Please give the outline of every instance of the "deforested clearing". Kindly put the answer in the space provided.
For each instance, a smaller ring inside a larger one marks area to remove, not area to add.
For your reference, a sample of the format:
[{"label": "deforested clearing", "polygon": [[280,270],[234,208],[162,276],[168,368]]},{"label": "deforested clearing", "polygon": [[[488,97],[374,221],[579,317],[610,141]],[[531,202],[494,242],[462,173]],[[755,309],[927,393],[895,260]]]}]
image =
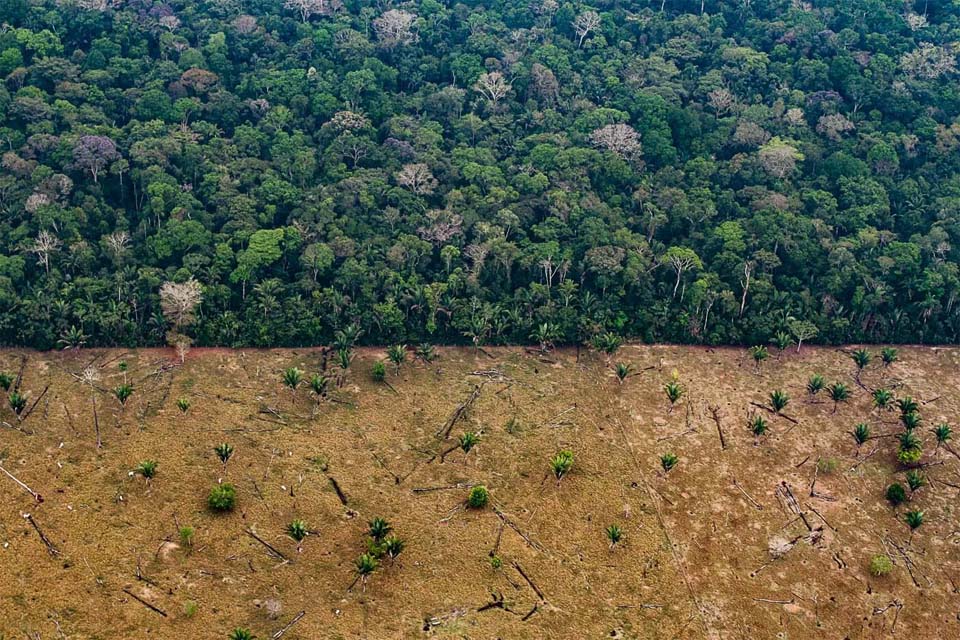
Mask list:
[{"label": "deforested clearing", "polygon": [[881,347],[805,347],[787,351],[626,345],[610,354],[575,349],[441,348],[419,359],[403,347],[359,349],[344,361],[323,350],[192,350],[182,359],[171,350],[84,350],[66,353],[0,351],[4,404],[0,410],[0,636],[12,638],[722,638],[945,638],[958,634],[960,460],[949,434],[960,413],[960,349],[902,347],[881,357]]}]

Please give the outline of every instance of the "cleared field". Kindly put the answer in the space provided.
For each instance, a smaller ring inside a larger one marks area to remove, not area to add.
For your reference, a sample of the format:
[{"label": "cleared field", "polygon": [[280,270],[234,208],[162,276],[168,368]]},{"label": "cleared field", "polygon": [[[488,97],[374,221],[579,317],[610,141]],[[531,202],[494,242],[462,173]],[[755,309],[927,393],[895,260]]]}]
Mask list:
[{"label": "cleared field", "polygon": [[[451,638],[803,638],[960,637],[960,519],[956,516],[960,461],[950,446],[937,446],[934,425],[960,421],[960,349],[900,347],[898,361],[885,368],[875,357],[858,378],[848,350],[807,348],[769,357],[758,371],[746,350],[625,345],[613,358],[561,349],[542,357],[521,349],[438,349],[439,359],[429,364],[408,359],[397,374],[388,362],[386,383],[373,381],[369,371],[384,351],[360,349],[342,385],[318,402],[304,383],[294,392],[282,383],[283,370],[297,365],[308,377],[323,366],[320,350],[227,351],[194,349],[181,366],[169,351],[0,352],[0,369],[13,375],[27,401],[19,420],[5,399],[0,414],[0,501],[0,638],[226,638],[235,627],[249,627],[258,638]],[[891,481],[907,482],[897,455],[900,412],[874,408],[871,392],[879,387],[919,402],[923,487],[895,508],[883,496]],[[367,550],[368,521],[385,517],[406,546],[394,562],[385,557],[366,581],[357,581],[356,559]],[[236,510],[216,515],[207,508],[207,493],[221,480],[236,486]],[[805,386],[812,373],[847,384],[850,398],[834,405],[825,390],[812,397]],[[549,461],[561,449],[574,452],[574,466],[558,482]],[[487,486],[490,502],[484,510],[464,507],[471,485]],[[294,519],[303,519],[310,531],[300,546],[285,531]],[[871,575],[871,559],[886,554],[894,566],[886,576]],[[479,432],[480,442],[465,454],[456,444],[463,432]],[[780,415],[768,406],[775,388],[791,397]],[[684,392],[672,409],[663,385],[673,380]],[[852,434],[856,423],[868,423],[871,435],[859,448]],[[157,461],[151,481],[132,471],[143,460]],[[911,533],[904,515],[922,509],[924,524]],[[134,390],[123,406],[111,391],[126,381]],[[747,424],[761,415],[770,430],[756,438]],[[630,363],[634,371],[620,385],[612,364]],[[224,441],[234,449],[223,466],[213,448]],[[624,535],[612,548],[604,529],[617,524]],[[178,530],[194,527],[193,545],[183,544]],[[665,472],[660,457],[675,453],[677,466]]]}]

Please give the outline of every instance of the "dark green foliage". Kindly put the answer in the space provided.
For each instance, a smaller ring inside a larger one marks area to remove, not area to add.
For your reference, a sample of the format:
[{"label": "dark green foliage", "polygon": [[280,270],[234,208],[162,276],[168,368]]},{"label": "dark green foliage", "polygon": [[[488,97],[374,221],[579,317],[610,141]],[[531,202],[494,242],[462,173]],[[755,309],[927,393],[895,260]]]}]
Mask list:
[{"label": "dark green foliage", "polygon": [[364,553],[355,561],[355,568],[358,575],[359,576],[364,579],[373,573],[378,568],[379,563],[376,557],[368,553]]},{"label": "dark green foliage", "polygon": [[473,432],[466,432],[460,436],[458,443],[461,450],[465,453],[467,453],[480,442],[480,434]]},{"label": "dark green foliage", "polygon": [[622,384],[628,376],[629,377],[633,373],[633,369],[632,365],[624,363],[617,363],[614,368],[614,371],[619,383]]},{"label": "dark green foliage", "polygon": [[[951,43],[960,40],[956,8],[949,0],[919,3],[818,0],[809,10],[786,2],[559,3],[552,13],[526,2],[406,3],[401,9],[416,14],[416,39],[379,37],[375,25],[389,3],[346,3],[334,14],[302,15],[280,2],[112,2],[88,11],[72,0],[0,1],[0,65],[4,160],[0,169],[0,344],[38,347],[160,346],[171,327],[201,346],[329,345],[348,352],[359,344],[446,343],[577,343],[607,334],[656,342],[748,345],[791,337],[798,343],[958,342],[954,267],[960,257],[954,222],[960,166],[952,124],[960,120]],[[202,311],[189,323],[167,320],[160,309],[159,285],[192,276],[203,285]],[[571,22],[592,6],[600,26],[578,36]],[[504,73],[502,95],[482,91],[492,73]],[[905,22],[907,10],[930,22],[913,30]]]},{"label": "dark green foliage", "polygon": [[228,640],[255,640],[256,636],[248,629],[244,628],[235,628],[228,636]]},{"label": "dark green foliage", "polygon": [[791,344],[791,337],[787,332],[779,331],[774,336],[773,343],[778,350],[778,359],[782,354],[782,352]]},{"label": "dark green foliage", "polygon": [[191,405],[189,399],[181,397],[176,402],[177,406],[181,413],[186,413],[189,409]]},{"label": "dark green foliage", "polygon": [[924,512],[919,510],[910,510],[905,515],[904,519],[912,531],[918,529],[924,522]]},{"label": "dark green foliage", "polygon": [[208,496],[207,502],[210,509],[217,512],[225,512],[234,510],[236,502],[236,492],[234,486],[228,483],[216,484],[211,490]]},{"label": "dark green foliage", "polygon": [[376,361],[372,366],[371,371],[371,375],[374,381],[378,382],[382,382],[385,380],[386,372],[385,364],[381,361]]},{"label": "dark green foliage", "polygon": [[916,412],[912,412],[908,413],[901,414],[901,421],[906,430],[912,430],[918,427],[922,421],[920,414]]},{"label": "dark green foliage", "polygon": [[873,391],[872,398],[874,406],[880,409],[888,409],[893,401],[893,395],[891,391],[883,388],[878,388]]},{"label": "dark green foliage", "polygon": [[858,423],[854,428],[852,433],[858,446],[863,444],[870,438],[870,429],[868,425],[864,423]]},{"label": "dark green foliage", "polygon": [[861,349],[863,348],[852,351],[851,356],[858,370],[858,375],[870,362],[872,358],[871,354],[865,349]]},{"label": "dark green foliage", "polygon": [[605,533],[610,545],[611,550],[617,543],[621,542],[623,535],[622,529],[616,524],[611,524],[605,529]]},{"label": "dark green foliage", "polygon": [[669,401],[670,401],[671,407],[684,395],[684,389],[678,382],[669,382],[664,385],[664,389]]},{"label": "dark green foliage", "polygon": [[428,343],[423,343],[418,345],[415,352],[415,357],[420,360],[426,363],[430,363],[437,358],[435,347]]},{"label": "dark green foliage", "polygon": [[893,506],[897,506],[906,500],[906,491],[901,483],[892,483],[887,488],[885,494],[886,498]]},{"label": "dark green foliage", "polygon": [[919,411],[919,403],[911,397],[907,396],[897,400],[897,405],[901,413],[901,414],[916,413]]},{"label": "dark green foliage", "polygon": [[669,452],[661,455],[660,460],[661,466],[664,472],[669,472],[675,467],[678,462],[678,457],[674,454]]},{"label": "dark green foliage", "polygon": [[234,449],[229,443],[220,443],[213,448],[218,458],[224,466],[227,463],[234,453]]},{"label": "dark green foliage", "polygon": [[765,434],[766,434],[769,429],[768,423],[766,421],[761,415],[754,415],[748,422],[748,426],[752,434],[758,439]]},{"label": "dark green foliage", "polygon": [[284,370],[282,374],[282,383],[293,391],[296,391],[297,388],[302,381],[303,377],[303,373],[298,367],[292,367]]},{"label": "dark green foliage", "polygon": [[762,362],[769,358],[768,348],[764,345],[757,345],[750,347],[749,351],[752,358],[754,360],[757,371],[760,370]]},{"label": "dark green foliage", "polygon": [[899,461],[905,464],[914,464],[919,461],[922,455],[922,443],[911,429],[898,435],[899,447],[897,456]]},{"label": "dark green foliage", "polygon": [[938,446],[945,445],[948,441],[952,439],[952,430],[950,426],[944,423],[936,425],[933,431],[937,440]]},{"label": "dark green foliage", "polygon": [[921,488],[927,484],[925,477],[919,470],[909,470],[906,475],[907,484],[911,492],[914,492]]},{"label": "dark green foliage", "polygon": [[152,479],[156,474],[158,463],[153,460],[143,460],[135,467],[134,472],[148,480]]},{"label": "dark green foliage", "polygon": [[789,401],[789,396],[784,391],[777,389],[770,393],[770,400],[771,406],[774,410],[775,413],[780,413],[787,405]]},{"label": "dark green foliage", "polygon": [[382,548],[385,554],[392,560],[394,560],[398,557],[405,547],[404,541],[394,536],[389,536],[383,540]]},{"label": "dark green foliage", "polygon": [[26,407],[27,403],[27,399],[26,396],[17,392],[12,392],[8,398],[11,409],[12,408],[16,415],[20,415]]},{"label": "dark green foliage", "polygon": [[406,345],[393,345],[388,348],[387,352],[388,358],[395,366],[395,374],[399,374],[400,368],[406,359]]},{"label": "dark green foliage", "polygon": [[369,525],[368,533],[373,540],[379,543],[381,541],[392,531],[392,528],[388,521],[381,517],[377,517],[369,522],[368,527]]},{"label": "dark green foliage", "polygon": [[824,377],[819,374],[814,374],[809,378],[806,386],[808,393],[812,396],[817,395],[825,386],[826,382]]},{"label": "dark green foliage", "polygon": [[113,392],[115,396],[121,405],[125,405],[127,401],[131,396],[133,392],[133,388],[132,385],[124,383],[116,387]]},{"label": "dark green foliage", "polygon": [[304,521],[300,519],[294,519],[287,527],[287,534],[297,542],[301,542],[306,538],[309,533],[308,527]]},{"label": "dark green foliage", "polygon": [[467,502],[468,506],[473,509],[482,509],[487,506],[489,499],[489,493],[486,487],[482,485],[479,485],[472,487],[468,495]]},{"label": "dark green foliage", "polygon": [[898,349],[891,347],[884,347],[881,351],[881,360],[885,368],[898,360]]},{"label": "dark green foliage", "polygon": [[13,376],[5,372],[0,372],[0,387],[4,392],[9,391],[10,387],[14,380]]},{"label": "dark green foliage", "polygon": [[591,340],[591,346],[598,351],[608,355],[612,355],[618,351],[622,343],[622,338],[611,332],[606,332],[594,336]]},{"label": "dark green foliage", "polygon": [[836,382],[827,387],[828,394],[830,398],[834,403],[833,412],[836,413],[839,402],[845,402],[849,397],[849,389],[844,383]]},{"label": "dark green foliage", "polygon": [[314,374],[311,378],[309,383],[311,392],[316,396],[318,400],[326,397],[329,385],[329,380],[326,376],[319,374]]}]

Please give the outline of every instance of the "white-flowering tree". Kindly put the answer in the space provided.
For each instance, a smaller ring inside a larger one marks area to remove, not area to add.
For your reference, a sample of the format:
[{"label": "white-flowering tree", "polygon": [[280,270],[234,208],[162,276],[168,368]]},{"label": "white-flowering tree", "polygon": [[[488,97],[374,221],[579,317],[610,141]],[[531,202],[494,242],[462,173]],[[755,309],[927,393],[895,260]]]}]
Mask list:
[{"label": "white-flowering tree", "polygon": [[373,26],[381,47],[389,50],[397,47],[415,42],[417,38],[415,27],[417,15],[403,10],[392,9],[385,12],[373,21]]},{"label": "white-flowering tree", "polygon": [[396,175],[397,184],[409,190],[416,195],[428,195],[432,193],[438,184],[435,178],[427,165],[422,163],[412,163],[404,165]]},{"label": "white-flowering tree", "polygon": [[624,159],[635,159],[641,154],[642,150],[639,133],[628,124],[611,124],[594,130],[590,137],[592,144],[607,150]]}]

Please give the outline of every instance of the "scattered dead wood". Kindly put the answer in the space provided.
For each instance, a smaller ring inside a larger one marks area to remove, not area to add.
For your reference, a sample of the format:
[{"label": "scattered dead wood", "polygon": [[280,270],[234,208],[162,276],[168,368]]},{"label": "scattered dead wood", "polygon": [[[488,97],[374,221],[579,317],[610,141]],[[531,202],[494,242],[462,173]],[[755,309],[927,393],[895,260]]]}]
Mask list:
[{"label": "scattered dead wood", "polygon": [[726,444],[725,438],[721,423],[721,413],[719,405],[711,405],[709,408],[713,419],[716,425],[720,441],[721,450],[725,450],[727,445]]},{"label": "scattered dead wood", "polygon": [[306,614],[306,610],[301,610],[289,623],[279,630],[272,635],[272,640],[277,640],[282,637],[285,633],[302,619]]},{"label": "scattered dead wood", "polygon": [[781,412],[778,412],[771,407],[763,404],[751,401],[750,404],[755,407],[763,409],[775,416],[781,417],[796,425],[799,424],[799,420]]},{"label": "scattered dead wood", "polygon": [[57,548],[44,533],[30,513],[23,514],[23,516],[35,530],[46,547],[49,554],[54,557],[59,556],[61,552]]},{"label": "scattered dead wood", "polygon": [[775,492],[778,498],[781,499],[787,510],[800,518],[803,522],[809,531],[813,532],[814,528],[809,523],[801,506],[786,481],[781,481]]},{"label": "scattered dead wood", "polygon": [[795,599],[785,600],[779,600],[763,598],[757,598],[755,597],[751,600],[758,602],[783,605],[795,603]]},{"label": "scattered dead wood", "polygon": [[895,612],[894,619],[891,625],[890,631],[893,632],[897,623],[899,615],[904,605],[898,600],[894,600],[884,607],[874,607],[873,612],[873,616],[885,614],[890,608],[895,608]]},{"label": "scattered dead wood", "polygon": [[290,558],[260,537],[249,528],[245,528],[245,533],[263,546],[275,557],[287,563],[291,562]]},{"label": "scattered dead wood", "polygon": [[549,428],[557,428],[563,425],[565,423],[561,419],[570,412],[575,411],[578,407],[576,402],[574,404],[558,414],[546,422],[545,426]]},{"label": "scattered dead wood", "polygon": [[96,445],[97,450],[102,449],[103,445],[102,442],[99,422],[97,409],[96,404],[96,395],[91,396],[92,401],[94,422],[95,423]]},{"label": "scattered dead wood", "polygon": [[374,458],[380,466],[384,469],[394,478],[395,484],[400,485],[404,478],[402,478],[392,471],[386,463],[376,452],[371,452]]},{"label": "scattered dead wood", "polygon": [[932,585],[932,580],[923,575],[916,563],[910,555],[909,550],[891,538],[888,537],[883,539],[884,543],[888,544],[894,548],[903,560],[905,566],[912,581],[917,588],[923,588],[918,578],[918,574],[921,578],[925,578],[928,585]]},{"label": "scattered dead wood", "polygon": [[411,489],[413,493],[418,494],[440,491],[458,489],[468,489],[474,487],[478,483],[474,483],[458,483],[450,485],[437,486],[433,487],[420,487]]},{"label": "scattered dead wood", "polygon": [[816,464],[814,466],[814,473],[809,488],[809,497],[816,498],[828,501],[836,501],[835,497],[820,493],[815,490],[816,483],[818,479],[820,464],[822,458],[818,457]]},{"label": "scattered dead wood", "polygon": [[763,510],[763,506],[759,503],[751,496],[750,496],[734,477],[732,480],[733,484],[747,499],[757,510]]},{"label": "scattered dead wood", "polygon": [[529,576],[518,562],[514,561],[513,560],[512,565],[518,572],[536,594],[538,598],[541,602],[546,602],[546,598],[543,592]]},{"label": "scattered dead wood", "polygon": [[327,477],[330,482],[340,501],[343,506],[348,506],[348,499],[339,484],[337,480],[332,476],[328,475]]},{"label": "scattered dead wood", "polygon": [[485,382],[475,386],[473,391],[469,398],[457,406],[443,427],[437,431],[436,435],[445,439],[449,438],[452,430],[455,425],[464,415],[468,410],[476,401],[480,395]]},{"label": "scattered dead wood", "polygon": [[168,614],[164,611],[150,603],[144,599],[138,596],[126,588],[123,588],[122,591],[135,600],[147,608],[164,617],[168,617]]},{"label": "scattered dead wood", "polygon": [[545,548],[540,544],[530,538],[519,526],[506,516],[506,514],[494,506],[494,512],[502,522],[513,530],[531,547],[541,552],[545,552]]},{"label": "scattered dead wood", "polygon": [[28,410],[18,417],[18,421],[22,423],[27,419],[47,393],[50,387],[47,384],[41,393],[29,408]]},{"label": "scattered dead wood", "polygon": [[26,484],[20,480],[2,466],[0,464],[0,471],[1,471],[23,489],[33,496],[37,503],[42,503],[44,500],[42,495],[32,489]]},{"label": "scattered dead wood", "polygon": [[491,593],[491,601],[477,608],[475,612],[479,613],[497,608],[516,615],[517,614],[506,606],[503,595],[499,592]]}]

